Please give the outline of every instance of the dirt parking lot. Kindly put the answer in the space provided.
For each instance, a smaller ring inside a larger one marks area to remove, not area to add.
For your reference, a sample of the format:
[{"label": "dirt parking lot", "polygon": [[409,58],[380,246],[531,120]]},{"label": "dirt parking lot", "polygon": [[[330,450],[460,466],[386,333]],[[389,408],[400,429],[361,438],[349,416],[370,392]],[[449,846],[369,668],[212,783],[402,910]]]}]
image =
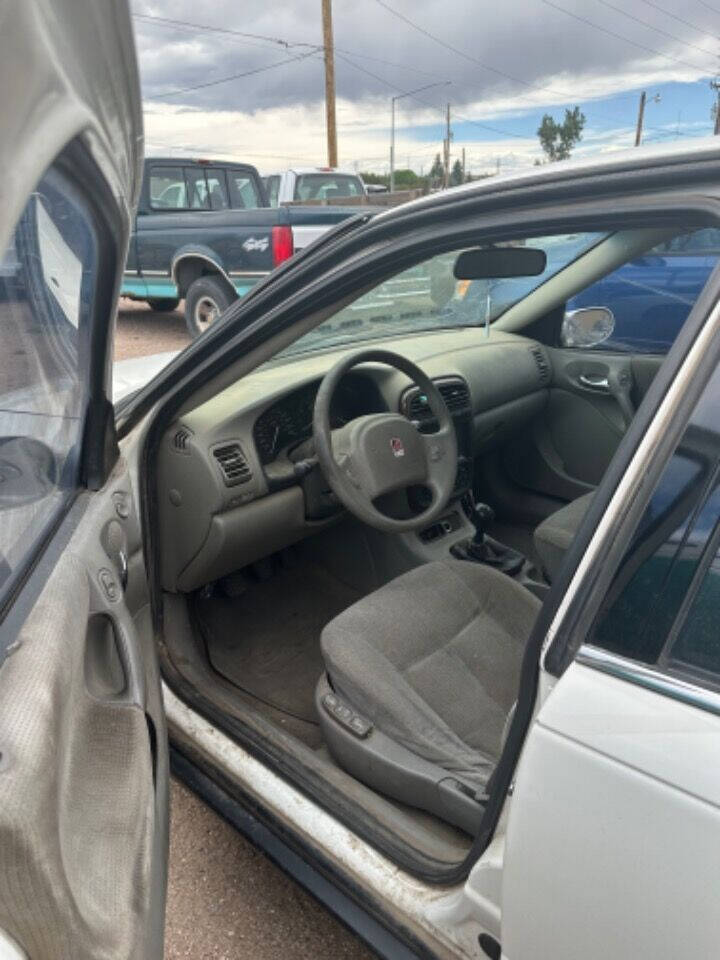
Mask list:
[{"label": "dirt parking lot", "polygon": [[168,351],[181,349],[190,342],[182,310],[183,302],[175,311],[164,313],[153,311],[143,302],[132,301],[122,298],[120,302],[117,321],[115,348],[115,360],[123,360]]},{"label": "dirt parking lot", "polygon": [[[166,921],[166,960],[318,960],[370,960],[372,953],[325,909],[183,785],[173,781],[171,793],[171,840],[169,882]],[[168,313],[152,312],[145,304],[122,300],[118,314],[115,359],[125,359],[182,348],[190,341],[181,309]]]},{"label": "dirt parking lot", "polygon": [[183,785],[174,780],[171,791],[171,835],[170,868],[166,924],[166,960],[307,960],[371,960],[371,952],[317,902]]}]

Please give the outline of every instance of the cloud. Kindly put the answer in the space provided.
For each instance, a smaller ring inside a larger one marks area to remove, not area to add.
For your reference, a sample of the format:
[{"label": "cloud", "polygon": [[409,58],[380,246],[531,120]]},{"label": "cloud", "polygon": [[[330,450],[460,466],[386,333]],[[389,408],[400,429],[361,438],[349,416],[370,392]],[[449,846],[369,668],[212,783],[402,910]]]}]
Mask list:
[{"label": "cloud", "polygon": [[[361,163],[387,155],[390,96],[438,81],[452,82],[398,101],[398,157],[415,154],[414,167],[430,162],[439,145],[442,104],[450,99],[456,124],[469,119],[464,144],[482,164],[497,153],[527,157],[538,154],[535,133],[541,113],[580,101],[588,120],[585,145],[625,138],[633,125],[637,90],[673,82],[692,83],[712,74],[714,25],[710,11],[696,3],[687,19],[697,30],[667,16],[642,0],[607,0],[510,0],[493,4],[467,0],[382,0],[385,4],[454,49],[455,53],[388,11],[378,0],[334,0],[333,8],[341,156]],[[283,6],[257,0],[218,0],[205,9],[189,0],[137,0],[135,22],[149,145],[158,152],[174,146],[191,152],[266,157],[278,168],[292,155],[312,163],[324,160],[324,82],[318,0],[296,0]],[[244,32],[245,37],[142,19],[148,15]],[[629,90],[628,101],[608,107],[603,101]],[[583,23],[557,9],[558,5],[594,24]],[[246,75],[219,85],[213,82],[240,74]],[[591,128],[600,139],[590,140]]]}]

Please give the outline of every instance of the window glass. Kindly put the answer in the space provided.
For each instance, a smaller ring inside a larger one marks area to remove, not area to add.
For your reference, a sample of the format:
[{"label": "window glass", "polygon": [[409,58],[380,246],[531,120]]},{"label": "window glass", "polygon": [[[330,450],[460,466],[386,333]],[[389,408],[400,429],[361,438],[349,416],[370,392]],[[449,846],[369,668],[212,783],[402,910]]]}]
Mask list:
[{"label": "window glass", "polygon": [[76,488],[86,395],[87,327],[97,262],[96,240],[89,218],[79,198],[60,176],[50,170],[30,198],[14,232],[11,243],[0,260],[0,500],[0,602],[4,598]]},{"label": "window glass", "polygon": [[200,168],[185,167],[185,179],[187,191],[187,202],[186,206],[190,209],[198,209],[205,210],[210,209],[210,202],[204,169]]},{"label": "window glass", "polygon": [[278,207],[278,201],[280,181],[280,175],[271,175],[265,178],[265,184],[269,205],[272,207]]},{"label": "window glass", "polygon": [[206,181],[211,209],[216,210],[220,210],[227,209],[229,205],[224,171],[210,169],[206,171]]},{"label": "window glass", "polygon": [[364,192],[360,178],[356,176],[326,173],[306,174],[298,176],[295,187],[294,199],[301,201],[363,196]]},{"label": "window glass", "polygon": [[720,399],[720,370],[714,374],[652,496],[588,638],[588,642],[612,652],[674,672],[711,671],[714,685],[720,683],[720,486],[720,419],[717,414]]},{"label": "window glass", "polygon": [[227,170],[230,189],[231,206],[234,208],[255,209],[260,206],[260,201],[254,179],[250,176],[239,171]]},{"label": "window glass", "polygon": [[282,356],[385,336],[455,327],[482,326],[500,312],[529,293],[602,239],[603,234],[587,233],[537,238],[520,245],[546,250],[547,255],[546,270],[538,276],[476,281],[456,281],[454,274],[454,266],[460,251],[442,254],[398,274],[375,287],[290,346]]},{"label": "window glass", "polygon": [[614,331],[609,339],[597,345],[596,349],[638,353],[663,354],[667,353],[705,285],[720,256],[720,229],[701,230],[675,237],[645,254],[627,263],[571,299],[566,306],[568,310],[603,305],[611,310],[615,319]]},{"label": "window glass", "polygon": [[155,209],[182,209],[187,207],[187,194],[182,167],[153,167],[150,177],[150,204]]}]

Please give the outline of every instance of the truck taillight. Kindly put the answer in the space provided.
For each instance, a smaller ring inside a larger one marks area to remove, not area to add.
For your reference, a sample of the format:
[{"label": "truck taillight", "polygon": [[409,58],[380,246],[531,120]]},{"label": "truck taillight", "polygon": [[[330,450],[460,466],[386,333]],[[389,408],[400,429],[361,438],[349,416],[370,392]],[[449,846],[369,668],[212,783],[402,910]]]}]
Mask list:
[{"label": "truck taillight", "polygon": [[273,266],[277,266],[292,256],[294,252],[293,237],[291,226],[274,226],[272,229],[272,244]]}]

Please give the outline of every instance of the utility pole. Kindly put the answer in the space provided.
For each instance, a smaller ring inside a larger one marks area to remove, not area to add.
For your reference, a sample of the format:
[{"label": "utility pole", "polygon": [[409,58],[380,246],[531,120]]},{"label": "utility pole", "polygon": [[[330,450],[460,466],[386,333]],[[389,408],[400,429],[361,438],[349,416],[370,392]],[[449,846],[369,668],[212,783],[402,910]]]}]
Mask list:
[{"label": "utility pole", "polygon": [[[389,188],[390,192],[394,192],[395,179],[394,175],[395,169],[395,119],[396,115],[395,106],[397,100],[409,97],[434,87],[448,85],[451,81],[444,81],[428,84],[413,90],[399,94],[391,98],[391,130],[390,153],[390,184]],[[408,168],[410,165],[408,158]]]},{"label": "utility pole", "polygon": [[443,142],[444,154],[444,188],[447,189],[449,185],[450,165],[450,142],[452,137],[450,123],[450,103],[448,103],[446,110],[446,136]]},{"label": "utility pole", "polygon": [[720,135],[720,83],[717,79],[710,82],[710,87],[717,93],[717,98],[715,106],[714,129],[714,135]]},{"label": "utility pole", "polygon": [[465,146],[462,149],[462,182],[465,183],[466,181],[466,161]]},{"label": "utility pole", "polygon": [[646,100],[646,92],[643,91],[640,97],[637,122],[635,140],[635,147],[640,146],[642,137],[642,133]]},{"label": "utility pole", "polygon": [[328,166],[333,168],[338,166],[337,153],[337,142],[335,96],[334,49],[332,19],[331,0],[321,0],[322,7],[323,41],[324,49],[326,116],[328,161]]},{"label": "utility pole", "polygon": [[643,130],[644,117],[646,102],[659,103],[661,99],[660,95],[656,94],[648,99],[645,91],[643,91],[640,97],[636,130],[635,143],[636,147],[641,145]]}]

